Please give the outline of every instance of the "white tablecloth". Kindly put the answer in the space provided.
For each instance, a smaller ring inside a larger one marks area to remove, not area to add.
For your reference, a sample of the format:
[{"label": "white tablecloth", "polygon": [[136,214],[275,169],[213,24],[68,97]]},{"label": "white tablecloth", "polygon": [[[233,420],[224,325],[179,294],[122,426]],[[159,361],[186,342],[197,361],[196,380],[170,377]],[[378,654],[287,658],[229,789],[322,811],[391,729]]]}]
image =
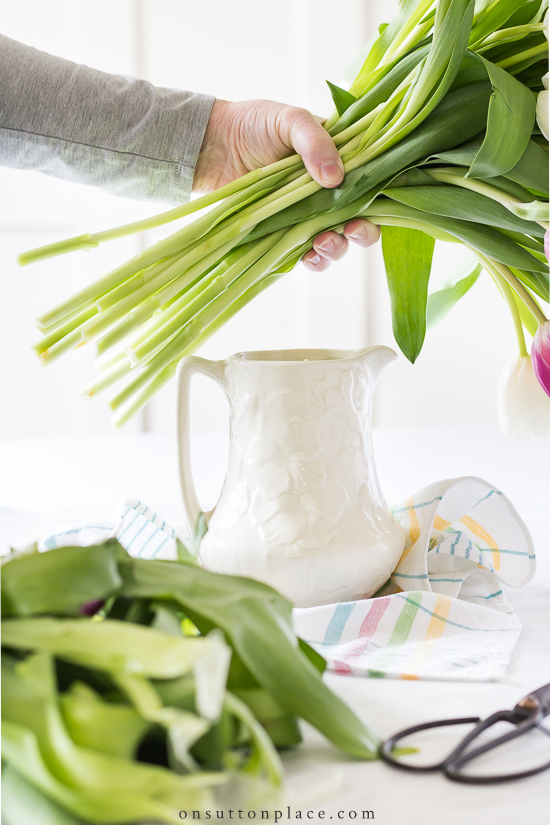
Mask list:
[{"label": "white tablecloth", "polygon": [[[522,695],[550,681],[550,442],[538,439],[525,443],[509,442],[494,430],[377,430],[374,437],[378,471],[387,500],[391,503],[437,479],[468,475],[481,476],[496,485],[511,499],[533,533],[539,569],[533,581],[523,590],[507,589],[507,595],[522,622],[524,629],[505,679],[498,683],[439,683],[351,678],[329,674],[327,681],[382,737],[410,725],[440,717],[484,715],[513,705]],[[177,487],[173,437],[156,435],[40,440],[20,439],[0,442],[0,544],[21,546],[45,535],[106,514],[127,498],[139,498],[177,527],[182,518]],[[376,822],[385,825],[520,825],[548,825],[550,821],[550,776],[546,774],[505,786],[474,787],[454,784],[438,775],[414,775],[398,772],[381,763],[351,763],[313,730],[306,729],[304,745],[285,755],[289,790],[313,788],[310,799],[304,796],[302,819],[309,810],[316,822],[318,810],[325,810],[324,820],[347,821],[362,821],[362,811],[373,810]],[[220,434],[194,438],[196,483],[204,508],[212,506],[222,481],[226,455],[225,440]],[[450,744],[454,733],[445,734]]]}]

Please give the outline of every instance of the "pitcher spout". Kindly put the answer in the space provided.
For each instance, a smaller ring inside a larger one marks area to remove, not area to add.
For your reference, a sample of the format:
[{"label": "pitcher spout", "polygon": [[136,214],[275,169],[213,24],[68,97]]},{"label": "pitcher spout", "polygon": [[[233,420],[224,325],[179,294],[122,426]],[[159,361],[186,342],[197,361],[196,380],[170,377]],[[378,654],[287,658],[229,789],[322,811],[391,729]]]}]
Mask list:
[{"label": "pitcher spout", "polygon": [[374,346],[364,350],[361,354],[361,358],[365,360],[368,364],[375,384],[384,368],[397,357],[396,352],[390,348],[385,346]]}]

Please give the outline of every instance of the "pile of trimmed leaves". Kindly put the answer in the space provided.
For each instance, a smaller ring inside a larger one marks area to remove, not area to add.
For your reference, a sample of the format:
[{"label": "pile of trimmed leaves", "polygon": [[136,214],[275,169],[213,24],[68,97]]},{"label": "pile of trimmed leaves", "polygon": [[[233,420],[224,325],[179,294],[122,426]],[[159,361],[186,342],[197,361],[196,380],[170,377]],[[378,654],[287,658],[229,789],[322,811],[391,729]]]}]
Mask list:
[{"label": "pile of trimmed leaves", "polygon": [[292,632],[291,605],[270,587],[252,580],[212,573],[200,568],[180,545],[179,561],[142,560],[129,557],[115,539],[99,545],[14,553],[2,564],[2,697],[3,825],[76,825],[137,822],[176,823],[179,810],[205,810],[212,806],[216,793],[243,776],[254,778],[255,793],[281,784],[282,770],[277,748],[288,748],[300,742],[298,719],[307,720],[346,753],[362,759],[375,759],[378,741],[356,716],[322,681],[324,660]]},{"label": "pile of trimmed leaves", "polygon": [[297,154],[255,171],[190,204],[137,223],[61,242],[21,255],[21,264],[75,249],[94,247],[103,241],[167,223],[216,203],[213,209],[104,276],[37,319],[44,336],[34,349],[45,363],[86,342],[96,341],[98,378],[86,391],[90,396],[118,385],[110,402],[116,426],[124,424],[173,375],[180,359],[194,351],[253,297],[295,266],[321,231],[341,229],[351,218],[364,217],[382,227],[382,242],[397,344],[412,362],[418,356],[425,336],[428,287],[435,239],[461,244],[472,254],[468,266],[434,297],[433,314],[441,316],[468,290],[482,268],[495,280],[513,315],[521,352],[526,352],[522,327],[532,335],[546,319],[537,299],[548,301],[548,268],[542,241],[548,225],[548,144],[536,125],[536,100],[547,68],[548,48],[543,22],[549,0],[401,0],[396,17],[371,45],[349,91],[330,86],[337,111],[325,124],[341,155],[347,176],[337,189],[324,190],[310,178]]}]

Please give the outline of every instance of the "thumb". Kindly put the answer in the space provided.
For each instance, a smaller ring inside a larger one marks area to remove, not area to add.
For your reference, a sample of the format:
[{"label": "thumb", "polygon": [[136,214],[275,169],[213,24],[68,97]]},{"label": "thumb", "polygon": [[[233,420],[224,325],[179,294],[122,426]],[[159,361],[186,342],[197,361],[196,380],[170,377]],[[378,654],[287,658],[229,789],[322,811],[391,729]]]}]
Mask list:
[{"label": "thumb", "polygon": [[314,116],[306,110],[290,107],[286,115],[284,124],[282,124],[282,139],[291,146],[301,155],[305,166],[308,172],[317,183],[324,187],[333,188],[339,185],[344,177],[344,167],[340,156],[331,137]]}]

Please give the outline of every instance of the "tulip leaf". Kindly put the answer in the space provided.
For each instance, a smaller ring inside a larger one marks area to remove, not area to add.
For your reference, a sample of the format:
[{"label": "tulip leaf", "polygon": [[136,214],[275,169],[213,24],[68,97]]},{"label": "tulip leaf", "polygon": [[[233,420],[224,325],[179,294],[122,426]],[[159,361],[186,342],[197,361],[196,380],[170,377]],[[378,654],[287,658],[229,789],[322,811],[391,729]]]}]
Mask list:
[{"label": "tulip leaf", "polygon": [[401,0],[396,13],[390,23],[381,31],[379,36],[371,46],[367,56],[359,72],[357,72],[357,67],[353,64],[354,68],[353,71],[360,76],[366,75],[374,70],[380,62],[396,37],[401,34],[405,30],[410,31],[414,12],[420,7],[419,11],[421,16],[428,10],[431,4],[428,0]]},{"label": "tulip leaf", "polygon": [[[205,800],[204,792],[193,784],[193,776],[179,776],[157,765],[132,761],[75,744],[68,733],[58,706],[54,665],[50,657],[41,654],[27,657],[23,662],[2,654],[2,678],[3,704],[2,735],[3,759],[15,770],[36,787],[74,814],[92,822],[122,823],[146,820],[165,823],[173,822],[173,809],[170,804],[178,796],[187,795],[197,806]],[[217,781],[213,775],[206,781],[211,785]]]},{"label": "tulip leaf", "polygon": [[[408,106],[412,106],[412,116],[396,131],[390,129],[387,136],[384,136],[384,150],[386,151],[423,123],[442,100],[452,86],[461,67],[465,56],[474,8],[473,0],[452,0],[444,12],[445,4],[438,4],[436,12],[432,44],[425,61],[421,64],[418,76],[415,80]],[[365,135],[360,146],[364,145]]]},{"label": "tulip leaf", "polygon": [[115,592],[121,584],[116,562],[119,546],[117,541],[112,539],[100,545],[66,547],[53,549],[46,553],[34,554],[23,554],[9,558],[9,563],[3,564],[1,585],[2,599],[2,616],[24,615],[53,612],[60,614],[78,615],[86,602],[105,598]]},{"label": "tulip leaf", "polygon": [[512,15],[508,18],[506,28],[520,26],[536,22],[542,19],[547,6],[547,0],[526,0],[521,4],[519,8],[516,8]]},{"label": "tulip leaf", "polygon": [[[371,218],[375,217],[412,221],[422,224],[419,229],[437,237],[436,231],[440,230],[495,260],[510,266],[533,272],[548,273],[548,265],[518,243],[514,233],[499,230],[493,227],[459,219],[446,217],[433,213],[429,214],[420,210],[387,198],[388,199],[377,199],[361,216]],[[381,222],[396,223],[393,219]]]},{"label": "tulip leaf", "polygon": [[279,229],[343,207],[369,192],[373,192],[373,197],[397,174],[430,156],[443,151],[443,147],[450,149],[474,137],[485,127],[491,86],[487,83],[463,87],[449,92],[424,122],[397,144],[361,167],[347,173],[342,185],[331,189],[323,189],[259,222],[241,243],[245,243],[267,235]]},{"label": "tulip leaf", "polygon": [[2,624],[3,643],[15,649],[40,651],[82,666],[114,673],[126,669],[139,671],[142,675],[160,679],[169,679],[185,673],[191,672],[201,654],[206,653],[205,646],[210,642],[205,638],[195,638],[175,637],[154,629],[127,621],[107,619],[98,622],[76,619],[35,617],[5,620]]},{"label": "tulip leaf", "polygon": [[[546,195],[549,195],[549,162],[548,153],[532,140],[529,141],[524,151],[514,167],[502,176],[532,191]],[[482,141],[477,139],[466,142],[461,145],[443,152],[433,153],[433,158],[457,165],[471,166],[482,145]],[[481,175],[474,175],[470,173],[470,177],[484,177]]]},{"label": "tulip leaf", "polygon": [[427,313],[427,327],[431,328],[441,322],[447,315],[455,304],[466,294],[476,281],[481,271],[482,267],[478,264],[468,254],[460,263],[442,287],[428,296]]},{"label": "tulip leaf", "polygon": [[351,125],[390,97],[400,84],[409,74],[427,55],[430,47],[426,46],[412,52],[401,59],[397,59],[384,68],[376,71],[376,80],[367,91],[363,91],[357,98],[355,102],[328,132],[333,135]]},{"label": "tulip leaf", "polygon": [[510,171],[520,160],[529,143],[535,119],[536,102],[533,93],[514,77],[505,70],[478,55],[478,60],[482,61],[487,71],[493,90],[488,112],[486,135],[468,173],[473,177],[490,177],[500,175]]},{"label": "tulip leaf", "polygon": [[78,819],[39,790],[32,784],[26,780],[8,764],[2,772],[2,821],[3,825],[57,825],[86,825],[83,819]]},{"label": "tulip leaf", "polygon": [[549,158],[548,151],[546,151],[534,141],[530,140],[523,155],[517,163],[505,176],[511,180],[522,185],[530,190],[541,193],[548,196],[549,192]]},{"label": "tulip leaf", "polygon": [[119,563],[126,595],[141,598],[169,598],[204,632],[215,626],[222,630],[239,658],[257,682],[277,699],[283,708],[302,717],[320,730],[324,735],[347,753],[366,759],[375,758],[376,740],[345,703],[328,690],[317,667],[300,649],[293,631],[290,603],[270,587],[259,582],[235,576],[214,574],[195,565],[178,562],[134,559],[128,557]]},{"label": "tulip leaf", "polygon": [[392,226],[382,226],[382,247],[391,302],[393,330],[396,342],[409,360],[414,363],[422,347],[426,330],[426,314],[428,285],[435,242],[433,238],[418,230]]},{"label": "tulip leaf", "polygon": [[107,702],[88,685],[82,682],[73,682],[69,691],[60,694],[59,701],[62,716],[68,732],[75,744],[131,760],[136,753],[138,744],[151,726],[150,722],[144,719],[131,707],[122,703]]},{"label": "tulip leaf", "polygon": [[481,14],[479,14],[476,22],[472,29],[470,40],[470,44],[475,44],[494,32],[503,28],[505,23],[517,9],[518,4],[517,0],[501,0],[497,3],[493,3]]},{"label": "tulip leaf", "polygon": [[388,197],[426,212],[473,222],[514,232],[526,233],[542,237],[545,231],[539,224],[525,220],[516,216],[500,203],[479,193],[456,186],[446,185],[433,186],[423,185],[387,188],[384,192]]},{"label": "tulip leaf", "polygon": [[339,116],[341,116],[356,100],[355,96],[349,92],[333,84],[329,81],[326,81],[331,93],[332,98]]},{"label": "tulip leaf", "polygon": [[513,268],[514,274],[527,286],[541,298],[547,302],[550,300],[549,289],[549,279],[548,272],[544,273],[526,271],[521,269]]}]

